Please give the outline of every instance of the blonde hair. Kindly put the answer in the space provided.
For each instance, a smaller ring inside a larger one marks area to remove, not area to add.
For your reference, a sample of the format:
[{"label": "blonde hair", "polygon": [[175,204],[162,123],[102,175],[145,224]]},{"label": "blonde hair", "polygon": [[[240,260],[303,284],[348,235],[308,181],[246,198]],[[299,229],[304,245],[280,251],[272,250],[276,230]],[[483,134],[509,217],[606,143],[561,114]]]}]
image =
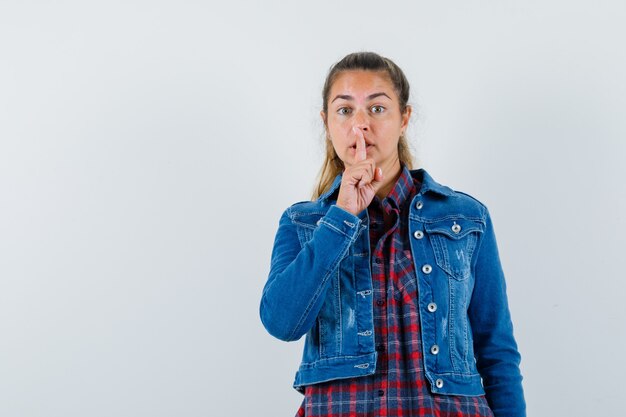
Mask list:
[{"label": "blonde hair", "polygon": [[[336,153],[328,134],[327,125],[328,101],[331,88],[338,75],[343,71],[358,70],[363,70],[377,72],[385,72],[390,80],[399,99],[401,115],[406,112],[409,95],[409,83],[401,69],[391,60],[373,52],[355,52],[347,55],[331,67],[325,81],[322,94],[323,102],[323,109],[326,119],[324,123],[326,130],[324,160],[316,179],[316,184],[313,190],[311,200],[317,200],[322,194],[328,190],[336,176],[344,171],[345,167],[343,162]],[[398,147],[399,162],[413,170],[413,156],[406,137],[403,133],[399,138]]]}]

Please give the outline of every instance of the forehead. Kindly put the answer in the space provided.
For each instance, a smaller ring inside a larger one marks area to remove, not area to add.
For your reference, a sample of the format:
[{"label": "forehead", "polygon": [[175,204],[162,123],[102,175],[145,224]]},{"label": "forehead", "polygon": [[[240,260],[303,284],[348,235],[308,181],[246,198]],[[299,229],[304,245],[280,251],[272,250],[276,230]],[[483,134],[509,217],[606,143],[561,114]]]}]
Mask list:
[{"label": "forehead", "polygon": [[344,71],[337,76],[331,88],[331,95],[330,100],[332,100],[336,94],[348,94],[360,99],[360,96],[366,96],[372,93],[379,92],[386,92],[391,98],[394,92],[392,83],[385,72],[380,72],[357,70],[359,71]]}]

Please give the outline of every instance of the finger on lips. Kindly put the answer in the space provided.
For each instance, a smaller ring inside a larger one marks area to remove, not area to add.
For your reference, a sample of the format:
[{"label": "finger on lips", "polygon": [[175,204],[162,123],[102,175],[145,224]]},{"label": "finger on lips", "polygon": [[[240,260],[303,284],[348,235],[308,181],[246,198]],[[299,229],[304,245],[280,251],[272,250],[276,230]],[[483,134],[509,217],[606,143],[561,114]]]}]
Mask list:
[{"label": "finger on lips", "polygon": [[367,157],[366,150],[366,146],[363,134],[359,128],[353,127],[353,131],[357,137],[356,144],[356,148],[355,157],[356,161],[362,161],[366,159]]},{"label": "finger on lips", "polygon": [[373,182],[376,176],[376,172],[375,161],[371,158],[367,158],[366,142],[362,131],[355,126],[351,129],[356,137],[355,162],[357,163],[351,168],[354,170],[353,175],[359,175],[357,174],[360,170],[361,174],[357,187],[361,188]]}]

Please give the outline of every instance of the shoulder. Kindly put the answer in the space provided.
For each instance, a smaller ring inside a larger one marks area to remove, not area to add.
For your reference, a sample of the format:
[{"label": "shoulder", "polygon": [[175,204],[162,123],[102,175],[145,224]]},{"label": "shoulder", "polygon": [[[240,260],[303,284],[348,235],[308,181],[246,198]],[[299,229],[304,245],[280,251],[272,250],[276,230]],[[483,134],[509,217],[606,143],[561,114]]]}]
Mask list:
[{"label": "shoulder", "polygon": [[462,191],[454,189],[452,189],[453,192],[456,198],[459,198],[463,200],[469,204],[472,204],[480,207],[484,209],[486,209],[487,208],[485,203],[477,198],[475,195]]},{"label": "shoulder", "polygon": [[447,184],[437,181],[424,167],[410,171],[412,176],[418,182],[422,184],[418,186],[418,193],[435,205],[433,213],[445,216],[454,215],[484,219],[486,211],[486,205],[472,194],[457,189]]},{"label": "shoulder", "polygon": [[488,216],[488,209],[486,203],[480,200],[476,195],[447,186],[444,186],[448,192],[445,198],[441,199],[442,206],[442,210],[447,213],[454,212],[468,218],[473,218],[484,223]]}]

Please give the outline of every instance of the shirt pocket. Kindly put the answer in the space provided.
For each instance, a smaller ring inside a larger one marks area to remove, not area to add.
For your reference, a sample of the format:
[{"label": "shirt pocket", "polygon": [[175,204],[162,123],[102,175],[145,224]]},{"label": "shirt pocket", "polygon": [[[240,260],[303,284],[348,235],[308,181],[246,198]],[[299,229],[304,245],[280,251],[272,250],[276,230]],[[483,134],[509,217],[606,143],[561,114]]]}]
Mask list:
[{"label": "shirt pocket", "polygon": [[433,250],[437,265],[453,278],[460,281],[467,280],[471,274],[471,270],[472,258],[480,235],[484,230],[484,223],[479,220],[469,219],[461,217],[453,217],[444,219],[428,222],[423,225],[428,234]]}]

